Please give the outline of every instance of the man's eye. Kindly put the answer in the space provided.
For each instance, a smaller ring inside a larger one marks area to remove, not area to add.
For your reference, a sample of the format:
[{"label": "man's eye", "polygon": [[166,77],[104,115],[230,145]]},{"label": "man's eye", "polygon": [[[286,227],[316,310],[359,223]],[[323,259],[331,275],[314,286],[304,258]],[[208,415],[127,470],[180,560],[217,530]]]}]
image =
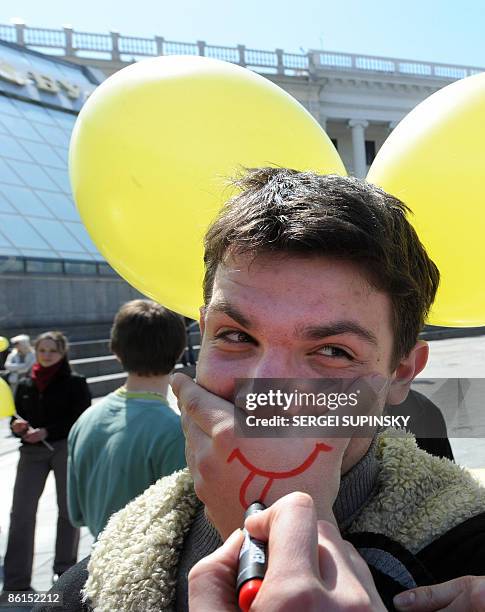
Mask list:
[{"label": "man's eye", "polygon": [[247,334],[243,332],[237,331],[225,331],[218,334],[214,337],[228,343],[236,344],[252,342],[252,338]]},{"label": "man's eye", "polygon": [[331,345],[327,345],[318,349],[317,353],[326,356],[335,358],[339,358],[354,359],[349,353],[342,349],[338,347]]}]

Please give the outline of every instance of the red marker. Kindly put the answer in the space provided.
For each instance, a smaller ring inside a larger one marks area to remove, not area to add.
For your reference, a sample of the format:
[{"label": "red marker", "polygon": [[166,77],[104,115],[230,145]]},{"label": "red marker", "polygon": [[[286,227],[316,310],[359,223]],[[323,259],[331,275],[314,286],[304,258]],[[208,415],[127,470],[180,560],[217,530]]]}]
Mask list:
[{"label": "red marker", "polygon": [[[238,568],[237,583],[237,594],[239,606],[242,612],[249,612],[252,603],[260,589],[266,571],[267,565],[266,543],[251,537],[248,532],[244,529],[244,541],[240,551]],[[253,514],[263,511],[266,507],[262,502],[254,502],[246,509],[245,518]]]}]

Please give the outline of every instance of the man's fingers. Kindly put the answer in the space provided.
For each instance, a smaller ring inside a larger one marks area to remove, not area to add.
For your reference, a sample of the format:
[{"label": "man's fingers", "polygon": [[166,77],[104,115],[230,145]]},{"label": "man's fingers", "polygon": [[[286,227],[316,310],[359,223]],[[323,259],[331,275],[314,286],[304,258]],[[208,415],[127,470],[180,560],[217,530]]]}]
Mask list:
[{"label": "man's fingers", "polygon": [[471,584],[469,589],[463,590],[459,596],[450,605],[443,609],[443,612],[485,612],[485,579],[477,577],[474,583]]},{"label": "man's fingers", "polygon": [[[468,612],[485,611],[485,579],[481,577],[465,576],[440,584],[420,587],[401,593],[394,598],[394,605],[397,610],[409,612],[433,612],[446,609],[448,611],[462,610]],[[462,606],[468,601],[466,608],[456,606]],[[483,601],[480,603],[480,596]]]},{"label": "man's fingers", "polygon": [[314,503],[311,497],[304,493],[296,492],[285,496],[277,501],[268,509],[246,519],[245,525],[252,537],[268,542],[268,568],[267,575],[274,574],[280,578],[284,575],[295,576],[310,572],[315,576],[319,576],[318,570],[317,539],[317,521]]},{"label": "man's fingers", "polygon": [[174,393],[178,398],[180,390],[188,381],[193,382],[192,378],[187,375],[179,373],[175,373],[170,378],[170,384]]},{"label": "man's fingers", "polygon": [[213,553],[203,559],[193,567],[189,574],[188,582],[189,586],[189,608],[195,612],[212,612],[216,610],[223,610],[228,612],[237,611],[235,586],[239,552],[243,541],[243,532],[238,529],[229,537],[223,545]]},{"label": "man's fingers", "polygon": [[183,374],[178,373],[173,376],[171,380],[172,389],[178,400],[178,405],[181,411],[183,420],[189,418],[195,421],[197,424],[207,435],[212,436],[214,428],[229,417],[232,419],[234,414],[233,405],[229,402],[207,391],[197,384],[189,377]]},{"label": "man's fingers", "polygon": [[334,589],[337,581],[337,575],[340,569],[342,559],[346,557],[347,552],[346,545],[342,538],[338,529],[334,524],[326,521],[318,521],[317,525],[319,548],[319,568],[320,574],[325,583],[330,589]]},{"label": "man's fingers", "polygon": [[318,522],[319,564],[320,575],[326,589],[330,592],[338,592],[343,611],[348,609],[371,610],[375,612],[384,612],[386,609],[378,593],[369,568],[357,551],[351,544],[343,539],[336,525],[332,522],[323,520]]}]

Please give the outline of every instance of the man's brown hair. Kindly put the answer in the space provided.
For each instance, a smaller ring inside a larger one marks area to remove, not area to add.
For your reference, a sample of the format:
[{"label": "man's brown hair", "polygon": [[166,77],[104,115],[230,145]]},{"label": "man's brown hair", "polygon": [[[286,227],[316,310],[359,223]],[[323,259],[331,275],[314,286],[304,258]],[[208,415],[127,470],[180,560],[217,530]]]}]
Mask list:
[{"label": "man's brown hair", "polygon": [[204,298],[206,305],[210,302],[216,269],[228,255],[247,254],[255,257],[262,254],[279,254],[289,256],[322,256],[352,261],[359,265],[369,282],[376,288],[387,293],[392,301],[393,327],[395,331],[392,364],[394,370],[402,357],[407,355],[415,344],[439,285],[439,271],[427,254],[416,233],[405,215],[411,211],[402,202],[375,186],[357,178],[301,172],[289,169],[267,167],[249,170],[233,183],[240,193],[227,202],[207,232],[205,239],[205,257]]},{"label": "man's brown hair", "polygon": [[126,303],[121,307],[115,317],[111,332],[110,348],[119,359],[127,372],[143,376],[151,376],[164,375],[171,372],[186,346],[186,334],[184,322],[181,316],[150,300],[137,299]]}]

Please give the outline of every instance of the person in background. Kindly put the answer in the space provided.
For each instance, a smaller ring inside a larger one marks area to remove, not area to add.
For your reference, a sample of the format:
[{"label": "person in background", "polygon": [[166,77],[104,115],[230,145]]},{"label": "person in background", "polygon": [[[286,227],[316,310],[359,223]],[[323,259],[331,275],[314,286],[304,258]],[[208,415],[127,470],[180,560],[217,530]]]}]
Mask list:
[{"label": "person in background", "polygon": [[8,355],[3,368],[8,371],[8,381],[11,387],[13,393],[15,393],[17,384],[20,378],[30,373],[32,367],[36,361],[35,353],[30,343],[30,338],[27,334],[22,334],[9,339],[13,349]]},{"label": "person in background", "polygon": [[74,426],[69,436],[68,500],[71,519],[76,526],[86,525],[95,537],[102,531],[110,516],[119,510],[160,478],[185,467],[185,443],[179,416],[168,406],[167,397],[169,375],[186,347],[185,325],[181,317],[154,302],[146,300],[134,300],[123,305],[116,315],[111,333],[111,348],[128,374],[126,384],[86,411]]},{"label": "person in background", "polygon": [[11,426],[12,432],[22,440],[13,497],[7,550],[4,562],[4,591],[30,590],[34,548],[35,525],[38,502],[44,488],[49,472],[53,470],[55,475],[58,507],[57,536],[53,571],[55,579],[76,563],[79,538],[79,530],[70,523],[67,508],[66,484],[67,478],[67,437],[70,429],[78,417],[92,403],[86,379],[72,372],[67,357],[67,340],[61,332],[50,331],[40,335],[34,343],[36,360],[29,375],[19,380],[15,395],[16,416],[12,417]]}]

